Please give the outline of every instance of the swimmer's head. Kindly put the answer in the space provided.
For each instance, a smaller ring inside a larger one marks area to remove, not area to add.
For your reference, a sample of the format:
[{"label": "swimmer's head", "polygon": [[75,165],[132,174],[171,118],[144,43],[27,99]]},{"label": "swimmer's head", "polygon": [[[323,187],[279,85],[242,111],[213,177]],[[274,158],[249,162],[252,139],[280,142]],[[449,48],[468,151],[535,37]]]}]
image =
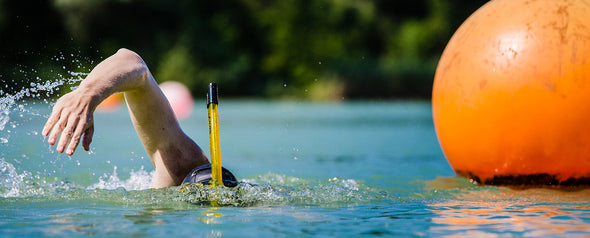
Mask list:
[{"label": "swimmer's head", "polygon": [[[185,178],[182,184],[199,183],[209,185],[212,180],[212,175],[211,164],[206,164],[193,169]],[[228,169],[222,168],[222,177],[224,186],[229,187],[233,187],[237,186],[238,182],[236,178]]]}]

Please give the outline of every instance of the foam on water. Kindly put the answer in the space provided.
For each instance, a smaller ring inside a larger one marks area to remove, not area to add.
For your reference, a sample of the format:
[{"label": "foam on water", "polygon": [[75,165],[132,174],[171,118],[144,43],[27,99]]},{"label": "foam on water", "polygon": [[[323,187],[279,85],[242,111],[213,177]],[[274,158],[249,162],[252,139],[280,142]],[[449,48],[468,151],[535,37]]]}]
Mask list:
[{"label": "foam on water", "polygon": [[185,201],[196,204],[207,204],[214,200],[218,205],[237,206],[278,205],[296,204],[305,205],[325,205],[329,206],[336,205],[366,203],[389,198],[388,194],[384,191],[369,187],[353,179],[331,178],[327,180],[315,181],[269,173],[256,176],[255,178],[245,180],[235,188],[213,187],[203,186],[196,184],[184,185],[179,188],[183,193],[181,197]]},{"label": "foam on water", "polygon": [[[155,190],[150,188],[154,172],[148,172],[142,168],[137,171],[131,171],[128,179],[120,179],[115,165],[112,174],[105,174],[98,178],[98,182],[86,187],[78,185],[73,181],[66,179],[54,183],[48,182],[48,178],[37,176],[25,171],[19,174],[12,164],[0,159],[0,197],[29,198],[60,199],[66,197],[70,199],[84,199],[88,198],[110,200],[116,203],[147,204],[165,202],[186,202],[198,205],[211,205],[212,200],[222,206],[239,206],[284,205],[290,204],[331,206],[338,205],[365,203],[389,198],[387,193],[364,185],[358,181],[352,179],[334,178],[320,181],[316,181],[270,173],[260,175],[244,180],[235,188],[203,186],[199,184],[193,184]],[[118,195],[112,196],[117,193],[122,193]]]}]

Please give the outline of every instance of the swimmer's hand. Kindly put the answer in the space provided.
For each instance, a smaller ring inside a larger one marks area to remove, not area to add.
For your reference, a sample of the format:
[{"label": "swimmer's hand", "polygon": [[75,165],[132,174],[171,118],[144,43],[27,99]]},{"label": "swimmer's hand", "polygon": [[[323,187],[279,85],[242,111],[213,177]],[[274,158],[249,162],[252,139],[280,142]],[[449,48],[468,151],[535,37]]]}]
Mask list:
[{"label": "swimmer's hand", "polygon": [[[94,130],[93,112],[100,102],[115,92],[123,92],[133,90],[143,93],[143,90],[135,90],[142,88],[145,84],[146,78],[150,75],[148,70],[142,59],[135,53],[126,49],[120,49],[117,53],[109,57],[97,65],[81,83],[77,89],[61,97],[54,106],[52,112],[43,129],[42,134],[45,138],[48,136],[48,142],[51,146],[57,144],[56,150],[61,153],[65,152],[68,156],[73,154],[81,139],[84,149],[88,151],[91,143]],[[135,101],[146,101],[145,98],[141,98]],[[133,101],[129,104],[138,104]]]},{"label": "swimmer's hand", "polygon": [[56,150],[60,153],[65,152],[68,156],[73,154],[81,139],[83,147],[88,152],[94,131],[93,113],[96,103],[96,97],[88,97],[86,93],[82,90],[78,89],[65,95],[58,100],[54,106],[52,112],[43,129],[42,134],[45,137],[49,136],[47,141],[51,145],[55,145],[59,136]]}]

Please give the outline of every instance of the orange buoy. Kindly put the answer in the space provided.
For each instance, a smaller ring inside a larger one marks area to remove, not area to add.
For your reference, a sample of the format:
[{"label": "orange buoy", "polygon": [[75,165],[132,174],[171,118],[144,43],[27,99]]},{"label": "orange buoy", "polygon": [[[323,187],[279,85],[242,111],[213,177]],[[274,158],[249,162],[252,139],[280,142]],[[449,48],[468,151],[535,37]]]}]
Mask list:
[{"label": "orange buoy", "polygon": [[470,178],[482,184],[550,186],[590,186],[590,0],[494,0],[484,5],[465,21],[453,36],[446,47],[437,67],[433,88],[432,105],[434,123],[439,141],[446,158],[457,173]]},{"label": "orange buoy", "polygon": [[118,111],[121,107],[123,103],[123,94],[119,93],[115,94],[113,94],[108,97],[99,104],[96,109],[97,112],[113,112]]},{"label": "orange buoy", "polygon": [[168,81],[159,85],[162,91],[168,100],[170,104],[177,119],[182,120],[188,118],[192,113],[194,105],[194,101],[191,94],[189,89],[183,84],[179,82],[173,81]]}]

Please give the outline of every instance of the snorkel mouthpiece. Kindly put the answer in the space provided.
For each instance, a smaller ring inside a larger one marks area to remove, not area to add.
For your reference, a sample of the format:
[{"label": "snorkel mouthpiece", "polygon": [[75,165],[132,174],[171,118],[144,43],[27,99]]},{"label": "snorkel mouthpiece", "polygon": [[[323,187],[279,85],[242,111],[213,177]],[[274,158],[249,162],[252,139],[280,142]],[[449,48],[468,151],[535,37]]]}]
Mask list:
[{"label": "snorkel mouthpiece", "polygon": [[218,104],[218,88],[216,83],[210,83],[208,90],[207,97],[207,106],[208,108],[210,104]]}]

